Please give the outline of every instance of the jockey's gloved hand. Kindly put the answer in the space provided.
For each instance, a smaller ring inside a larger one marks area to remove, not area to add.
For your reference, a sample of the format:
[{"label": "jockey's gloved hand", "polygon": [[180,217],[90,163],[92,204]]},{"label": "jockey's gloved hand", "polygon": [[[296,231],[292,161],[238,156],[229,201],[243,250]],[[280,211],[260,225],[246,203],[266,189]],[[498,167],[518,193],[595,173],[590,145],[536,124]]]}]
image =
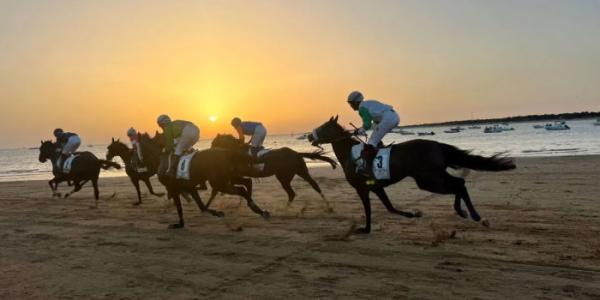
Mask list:
[{"label": "jockey's gloved hand", "polygon": [[362,128],[358,128],[354,131],[354,135],[360,136],[363,135],[361,136],[366,136],[367,134],[366,135],[366,131],[365,129],[361,127]]}]

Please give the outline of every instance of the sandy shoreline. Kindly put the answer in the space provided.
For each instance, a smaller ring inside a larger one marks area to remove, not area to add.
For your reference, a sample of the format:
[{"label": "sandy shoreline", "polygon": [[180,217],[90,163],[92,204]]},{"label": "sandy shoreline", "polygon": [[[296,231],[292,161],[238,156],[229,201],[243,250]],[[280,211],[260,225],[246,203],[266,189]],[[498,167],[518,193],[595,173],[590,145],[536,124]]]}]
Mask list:
[{"label": "sandy shoreline", "polygon": [[[388,214],[377,199],[372,198],[374,228],[370,236],[353,236],[341,240],[353,222],[362,224],[363,212],[361,202],[338,170],[315,168],[310,170],[335,208],[333,215],[326,213],[319,197],[305,181],[295,178],[292,184],[298,195],[293,205],[286,209],[286,194],[273,177],[255,182],[254,197],[257,204],[271,212],[271,221],[265,221],[252,213],[237,197],[219,196],[214,206],[227,214],[224,220],[200,213],[194,203],[184,203],[186,229],[166,230],[167,224],[177,221],[175,209],[164,199],[147,196],[142,207],[132,207],[136,192],[125,177],[101,178],[99,209],[89,210],[93,192],[89,186],[69,199],[52,198],[46,181],[0,182],[0,299],[187,299],[224,298],[228,299],[335,298],[525,298],[552,299],[569,297],[599,299],[600,292],[600,156],[517,158],[518,169],[511,172],[495,173],[473,172],[467,177],[469,191],[479,213],[492,223],[489,229],[453,214],[452,196],[435,195],[418,190],[411,178],[387,189],[397,208],[423,211],[421,219],[407,219]],[[155,179],[155,189],[164,190]],[[306,214],[299,213],[306,204]]]}]

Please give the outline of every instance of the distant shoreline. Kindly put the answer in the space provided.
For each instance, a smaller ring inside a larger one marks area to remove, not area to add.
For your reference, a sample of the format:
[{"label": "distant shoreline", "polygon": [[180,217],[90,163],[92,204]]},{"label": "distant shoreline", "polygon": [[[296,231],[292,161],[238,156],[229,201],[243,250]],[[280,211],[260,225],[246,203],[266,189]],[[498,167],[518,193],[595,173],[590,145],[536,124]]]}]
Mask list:
[{"label": "distant shoreline", "polygon": [[557,114],[549,114],[535,115],[517,116],[498,118],[465,120],[430,123],[415,124],[399,126],[403,128],[410,127],[446,126],[449,125],[473,125],[475,124],[480,125],[490,123],[520,122],[552,121],[557,120],[572,120],[589,119],[600,118],[600,112],[589,112],[584,112],[565,113]]}]

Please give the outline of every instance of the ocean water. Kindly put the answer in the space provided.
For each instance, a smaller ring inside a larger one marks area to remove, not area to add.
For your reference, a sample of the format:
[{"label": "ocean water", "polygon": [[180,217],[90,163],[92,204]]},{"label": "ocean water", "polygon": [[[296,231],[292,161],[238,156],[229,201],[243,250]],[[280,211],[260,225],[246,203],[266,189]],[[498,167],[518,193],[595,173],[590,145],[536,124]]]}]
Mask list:
[{"label": "ocean water", "polygon": [[[567,121],[572,130],[558,131],[548,131],[544,129],[534,129],[533,124],[541,124],[545,122],[525,122],[509,124],[516,130],[497,133],[483,133],[484,126],[480,129],[467,129],[458,133],[443,133],[451,126],[439,126],[414,128],[408,127],[404,129],[416,133],[434,131],[437,135],[431,136],[403,135],[392,133],[385,137],[384,143],[398,143],[417,138],[434,140],[454,145],[460,148],[472,150],[477,154],[490,155],[500,152],[504,152],[513,157],[544,156],[585,155],[600,154],[600,126],[593,126],[594,120]],[[0,149],[0,181],[9,181],[43,179],[48,179],[52,178],[50,161],[42,164],[38,161],[39,149]],[[298,140],[296,135],[282,135],[268,136],[264,145],[269,148],[274,148],[286,146],[298,151],[311,151],[315,149],[305,140]],[[100,158],[105,158],[107,145],[92,145],[79,147],[81,151],[91,151]],[[125,175],[123,170],[102,170],[101,177],[121,176]],[[195,146],[198,150],[208,148],[211,140],[202,140]],[[330,145],[324,145],[325,149],[334,157]],[[308,161],[309,166],[316,166],[325,164]],[[119,158],[114,158],[116,162],[123,163]]]}]

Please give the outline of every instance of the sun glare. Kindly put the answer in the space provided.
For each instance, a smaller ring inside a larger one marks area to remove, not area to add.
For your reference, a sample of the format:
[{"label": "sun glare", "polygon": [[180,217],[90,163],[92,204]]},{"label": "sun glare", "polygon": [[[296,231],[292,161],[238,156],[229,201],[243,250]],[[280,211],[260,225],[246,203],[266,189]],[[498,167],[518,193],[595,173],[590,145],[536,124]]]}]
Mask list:
[{"label": "sun glare", "polygon": [[215,115],[210,115],[208,119],[209,119],[209,121],[213,123],[217,121],[218,117]]}]

